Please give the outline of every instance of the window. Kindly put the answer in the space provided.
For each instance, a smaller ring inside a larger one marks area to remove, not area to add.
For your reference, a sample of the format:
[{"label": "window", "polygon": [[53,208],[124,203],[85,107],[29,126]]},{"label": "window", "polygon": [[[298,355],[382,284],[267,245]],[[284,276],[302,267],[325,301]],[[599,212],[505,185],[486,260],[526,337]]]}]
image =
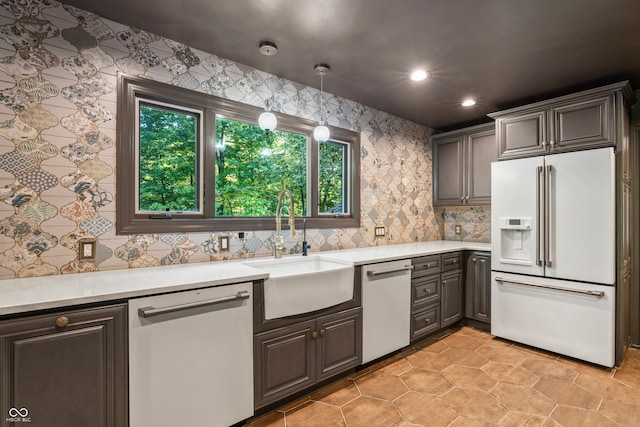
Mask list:
[{"label": "window", "polygon": [[359,136],[356,132],[335,128],[331,129],[333,139],[323,143],[316,142],[311,136],[316,122],[280,114],[278,128],[267,134],[257,126],[258,108],[154,81],[120,76],[118,93],[117,200],[117,234],[229,230],[275,229],[274,218],[280,192],[286,188],[294,194],[295,214],[297,218],[306,217],[308,226],[322,228],[359,227]]}]

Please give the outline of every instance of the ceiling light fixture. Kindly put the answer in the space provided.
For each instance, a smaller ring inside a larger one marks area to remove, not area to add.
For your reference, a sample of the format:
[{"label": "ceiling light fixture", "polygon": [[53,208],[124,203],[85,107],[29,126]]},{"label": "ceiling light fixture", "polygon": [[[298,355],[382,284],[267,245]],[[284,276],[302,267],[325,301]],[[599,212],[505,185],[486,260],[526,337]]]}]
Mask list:
[{"label": "ceiling light fixture", "polygon": [[472,99],[465,99],[462,103],[461,105],[465,107],[469,107],[475,105],[476,103],[476,101]]},{"label": "ceiling light fixture", "polygon": [[414,81],[421,81],[426,79],[429,75],[429,73],[423,70],[417,70],[413,72],[412,71],[410,78]]},{"label": "ceiling light fixture", "polygon": [[[267,133],[267,134],[275,129],[277,125],[277,117],[271,111],[271,103],[265,100],[266,106],[265,111],[261,113],[258,119],[258,123],[259,127]],[[268,41],[264,41],[259,44],[259,52],[266,56],[273,56],[277,54],[277,46],[272,42]],[[269,73],[269,63],[267,60],[267,73]]]},{"label": "ceiling light fixture", "polygon": [[323,115],[323,76],[330,71],[330,67],[325,64],[317,64],[313,67],[316,74],[320,75],[320,117],[319,124],[314,130],[313,135],[315,140],[319,142],[326,142],[330,137],[330,133],[329,129],[326,125]]}]

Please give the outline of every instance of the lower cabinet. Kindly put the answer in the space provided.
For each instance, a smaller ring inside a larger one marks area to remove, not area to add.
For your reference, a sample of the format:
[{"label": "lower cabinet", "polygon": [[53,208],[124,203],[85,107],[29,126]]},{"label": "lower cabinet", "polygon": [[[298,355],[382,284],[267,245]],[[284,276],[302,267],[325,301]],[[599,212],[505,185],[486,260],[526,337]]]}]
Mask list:
[{"label": "lower cabinet", "polygon": [[490,324],[491,316],[491,257],[489,252],[472,252],[467,255],[466,262],[466,270],[465,289],[466,293],[465,304],[465,317]]},{"label": "lower cabinet", "polygon": [[454,270],[442,274],[441,299],[441,327],[445,327],[454,323],[463,318],[463,291],[462,270]]},{"label": "lower cabinet", "polygon": [[318,382],[359,365],[362,359],[362,308],[356,308],[310,320],[259,334],[254,337],[255,408],[259,408],[277,401]]},{"label": "lower cabinet", "polygon": [[127,318],[126,305],[113,305],[104,307],[67,311],[0,321],[0,410],[3,419],[8,417],[20,418],[15,424],[26,422],[30,426],[88,426],[121,427],[128,425],[127,380]]}]

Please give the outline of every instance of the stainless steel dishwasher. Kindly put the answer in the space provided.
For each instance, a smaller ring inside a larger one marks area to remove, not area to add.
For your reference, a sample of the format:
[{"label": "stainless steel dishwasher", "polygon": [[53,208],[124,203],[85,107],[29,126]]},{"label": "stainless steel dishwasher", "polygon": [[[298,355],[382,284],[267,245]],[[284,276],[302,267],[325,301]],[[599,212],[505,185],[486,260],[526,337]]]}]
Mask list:
[{"label": "stainless steel dishwasher", "polygon": [[253,416],[252,283],[243,283],[133,299],[129,303],[129,361],[130,427],[185,426],[228,426]]},{"label": "stainless steel dishwasher", "polygon": [[376,359],[406,346],[410,343],[411,275],[412,266],[410,260],[401,260],[362,266],[362,296],[363,318],[363,363]]}]

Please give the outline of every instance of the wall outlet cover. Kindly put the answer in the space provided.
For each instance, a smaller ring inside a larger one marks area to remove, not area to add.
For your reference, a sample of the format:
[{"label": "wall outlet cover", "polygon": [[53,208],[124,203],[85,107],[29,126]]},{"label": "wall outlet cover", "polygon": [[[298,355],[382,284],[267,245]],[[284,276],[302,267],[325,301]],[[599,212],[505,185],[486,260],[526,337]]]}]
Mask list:
[{"label": "wall outlet cover", "polygon": [[457,235],[461,234],[461,225],[455,225],[455,234]]},{"label": "wall outlet cover", "polygon": [[229,236],[219,236],[219,247],[220,251],[229,251]]},{"label": "wall outlet cover", "polygon": [[386,230],[384,226],[376,226],[374,230],[374,236],[377,237],[384,237],[386,234]]},{"label": "wall outlet cover", "polygon": [[95,261],[96,257],[95,252],[96,254],[96,239],[85,238],[78,241],[78,261]]}]

